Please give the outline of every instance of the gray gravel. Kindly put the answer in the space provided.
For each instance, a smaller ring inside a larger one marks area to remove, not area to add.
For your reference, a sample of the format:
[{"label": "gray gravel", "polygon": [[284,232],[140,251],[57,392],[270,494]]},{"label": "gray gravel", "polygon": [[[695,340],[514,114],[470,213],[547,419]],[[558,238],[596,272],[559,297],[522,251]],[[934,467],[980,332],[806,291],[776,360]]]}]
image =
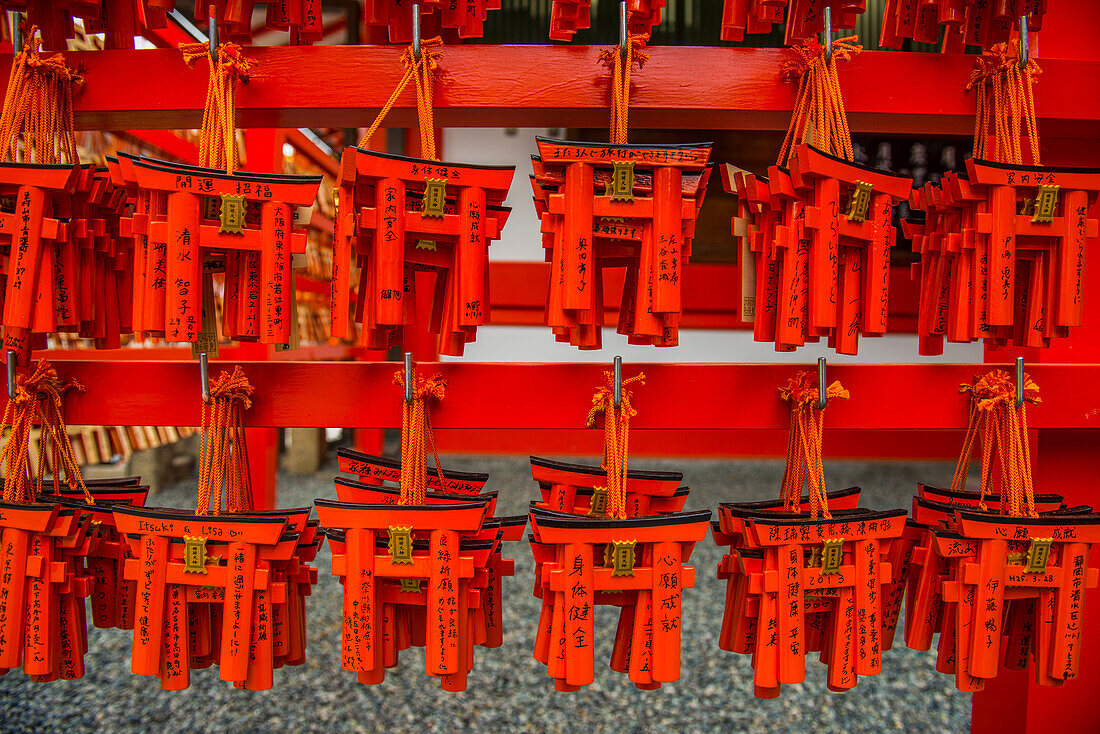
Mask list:
[{"label": "gray gravel", "polygon": [[[934,672],[935,654],[908,651],[900,638],[884,657],[884,674],[864,679],[848,694],[832,694],[825,688],[824,665],[808,663],[808,680],[801,686],[785,686],[780,699],[766,702],[753,697],[750,658],[723,652],[716,647],[725,588],[713,576],[721,552],[710,542],[699,543],[692,560],[697,569],[697,587],[684,595],[683,679],[654,692],[637,691],[624,676],[607,669],[615,618],[605,612],[597,624],[597,675],[594,683],[576,694],[556,693],[542,666],[530,655],[539,606],[531,594],[533,561],[525,543],[513,544],[518,575],[506,581],[504,614],[506,633],[502,649],[476,649],[476,662],[465,694],[446,694],[424,673],[420,651],[407,651],[382,686],[361,686],[352,673],[339,669],[340,585],[328,573],[329,553],[319,555],[320,582],[308,604],[309,650],[306,666],[276,670],[273,691],[244,693],[217,679],[216,669],[193,671],[189,690],[164,693],[155,678],[133,676],[129,670],[129,632],[91,629],[84,679],[35,685],[16,670],[0,679],[0,732],[109,731],[142,732],[362,731],[597,732],[803,732],[966,731],[969,726],[971,697],[953,690],[953,678]],[[693,490],[687,509],[713,508],[719,501],[763,499],[777,495],[783,462],[657,461],[638,459],[631,467],[681,470]],[[865,506],[874,508],[905,507],[918,481],[948,482],[953,468],[944,463],[880,464],[837,462],[825,466],[831,488],[862,485]],[[525,459],[448,457],[445,466],[490,472],[490,487],[500,490],[499,514],[522,514],[537,492]],[[280,506],[302,505],[319,496],[333,496],[331,464],[315,477],[280,474]],[[171,486],[156,503],[183,507],[193,503],[194,483]]]}]

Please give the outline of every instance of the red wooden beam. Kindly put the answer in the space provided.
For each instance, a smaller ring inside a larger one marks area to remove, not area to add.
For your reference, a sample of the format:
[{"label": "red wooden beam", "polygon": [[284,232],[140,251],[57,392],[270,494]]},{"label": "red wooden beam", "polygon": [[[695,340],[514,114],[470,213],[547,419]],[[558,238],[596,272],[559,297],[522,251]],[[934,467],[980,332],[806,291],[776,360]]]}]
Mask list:
[{"label": "red wooden beam", "polygon": [[[446,400],[432,410],[433,425],[440,429],[564,429],[581,427],[591,405],[591,394],[609,366],[597,364],[512,364],[447,362],[422,364],[417,368],[424,374],[442,373],[448,383]],[[638,411],[631,428],[663,430],[788,429],[789,414],[776,389],[801,367],[787,364],[650,364],[624,366],[626,378],[644,370],[648,383],[635,391],[634,404]],[[253,427],[329,427],[374,428],[400,426],[400,391],[393,383],[396,363],[325,362],[213,362],[212,375],[240,363],[256,390],[253,407],[244,418]],[[988,369],[989,365],[911,364],[907,365],[829,365],[829,380],[840,380],[854,397],[830,406],[827,425],[834,429],[907,430],[965,428],[968,403],[957,395],[957,386]],[[66,396],[66,418],[71,424],[116,425],[199,425],[201,404],[198,365],[194,362],[114,362],[71,360],[54,363],[62,378],[74,377],[90,389]],[[1029,410],[1030,428],[1093,428],[1100,422],[1100,365],[1035,365],[1027,368],[1042,390],[1043,403]]]},{"label": "red wooden beam", "polygon": [[[691,263],[683,267],[684,285],[683,292],[684,312],[680,327],[685,328],[708,329],[748,329],[753,325],[741,319],[739,299],[740,287],[740,266],[733,264]],[[550,265],[543,262],[490,262],[491,324],[496,325],[545,325],[545,304]],[[888,333],[915,333],[918,283],[911,277],[908,265],[891,268]],[[604,269],[604,296],[605,324],[614,325],[617,321],[623,286],[623,268]]]},{"label": "red wooden beam", "polygon": [[[597,63],[597,46],[463,45],[443,48],[435,99],[437,124],[444,126],[505,126],[602,127],[608,123],[609,71]],[[781,80],[780,71],[787,52],[781,49],[661,46],[648,49],[650,61],[632,77],[631,125],[638,128],[785,130],[793,102],[794,86]],[[238,124],[243,127],[352,127],[369,125],[402,75],[402,47],[390,46],[249,47],[247,54],[255,63],[251,80],[238,92]],[[975,56],[878,51],[864,52],[842,67],[841,75],[852,131],[882,133],[971,134],[975,100],[964,90]],[[65,55],[70,65],[80,67],[86,82],[74,104],[77,129],[196,128],[200,122],[206,91],[207,66],[188,69],[177,50],[76,52]],[[1100,62],[1043,58],[1043,72],[1035,97],[1044,135],[1086,137],[1100,134]],[[415,97],[411,85],[391,112],[388,125],[415,126]],[[0,74],[8,76],[11,60],[0,59]]]},{"label": "red wooden beam", "polygon": [[113,131],[115,135],[130,138],[140,143],[154,148],[162,153],[153,155],[164,158],[194,165],[199,162],[199,150],[198,146],[182,137],[173,130],[159,130],[131,130]]}]

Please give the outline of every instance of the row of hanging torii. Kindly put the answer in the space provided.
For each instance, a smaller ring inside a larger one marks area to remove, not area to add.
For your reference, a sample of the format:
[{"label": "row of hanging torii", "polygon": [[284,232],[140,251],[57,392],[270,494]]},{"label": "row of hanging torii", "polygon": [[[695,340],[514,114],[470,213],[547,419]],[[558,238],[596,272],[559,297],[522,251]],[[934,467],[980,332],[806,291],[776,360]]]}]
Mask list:
[{"label": "row of hanging torii", "polygon": [[[940,43],[945,52],[962,52],[967,45],[986,49],[1009,40],[1014,24],[1040,31],[1048,0],[926,0],[920,3],[886,0],[880,43],[883,48],[900,48],[904,39],[933,44]],[[103,33],[106,49],[134,49],[134,37],[165,28],[178,13],[175,0],[3,0],[0,8],[26,13],[29,24],[40,27],[47,50],[62,50],[74,33],[74,19],[80,19],[86,33]],[[740,41],[746,35],[767,34],[786,17],[784,43],[790,45],[823,31],[823,24],[852,29],[865,8],[866,0],[723,0],[721,40]],[[409,5],[423,17],[425,35],[441,34],[458,39],[481,38],[488,11],[501,9],[503,0],[466,0],[460,3],[436,0],[364,0],[361,21],[365,27],[385,29],[390,43],[408,44],[414,39],[414,23]],[[285,0],[267,3],[262,30],[289,33],[289,45],[310,45],[325,37],[321,0]],[[254,31],[255,0],[202,0],[194,3],[194,21],[205,28],[212,22],[220,39],[239,43],[251,43]],[[577,31],[591,27],[591,0],[552,0],[549,39],[570,42]],[[662,19],[665,0],[620,0],[629,35],[648,39]]]},{"label": "row of hanging torii", "polygon": [[[730,550],[718,570],[728,587],[721,645],[752,655],[758,696],[803,679],[807,652],[819,652],[838,691],[879,670],[907,591],[906,628],[918,648],[940,632],[938,668],[975,691],[1001,667],[1033,666],[1039,683],[1057,686],[1077,673],[1085,589],[1098,582],[1087,556],[1100,516],[1033,493],[1025,406],[1039,397],[1025,377],[991,373],[968,385],[972,419],[951,491],[922,488],[910,523],[904,510],[873,512],[855,508],[858,492],[826,493],[821,458],[823,407],[847,391],[800,374],[780,391],[792,407],[788,469],[778,503],[721,505],[717,527],[708,511],[681,513],[687,494],[679,475],[626,470],[632,381],[610,376],[594,397],[588,425],[604,424],[605,456],[602,468],[533,461],[542,496],[526,519],[494,517],[495,493],[482,491],[487,477],[427,469],[432,440],[427,402],[444,396],[441,380],[417,378],[410,366],[396,377],[405,390],[401,463],[344,453],[336,499],[294,510],[252,511],[241,415],[253,392],[240,371],[214,380],[204,418],[203,458],[196,512],[143,508],[144,492],[136,480],[106,488],[84,483],[69,456],[61,409],[64,385],[46,363],[17,379],[4,421],[13,431],[4,453],[5,493],[0,520],[0,668],[19,668],[41,680],[80,677],[86,648],[85,597],[91,597],[94,624],[133,630],[132,670],[181,689],[193,669],[218,665],[220,678],[252,690],[271,687],[273,669],[305,660],[305,598],[317,577],[310,564],[325,537],[333,545],[333,573],[343,579],[342,666],[377,684],[406,647],[425,646],[425,670],[449,690],[464,689],[476,645],[499,645],[503,576],[512,573],[500,543],[519,539],[529,521],[542,608],[534,650],[560,691],[592,682],[595,607],[620,607],[611,666],[645,689],[680,678],[681,592],[695,583],[689,554],[709,530]],[[291,258],[299,238],[292,209],[312,202],[318,179],[237,172],[232,90],[250,63],[237,46],[216,48],[198,167],[119,155],[102,171],[73,163],[70,81],[59,58],[41,59],[33,32],[14,69],[0,129],[11,158],[19,140],[36,163],[6,164],[6,234],[5,347],[26,356],[36,335],[58,330],[59,305],[81,309],[70,328],[90,331],[113,321],[176,341],[201,341],[213,334],[203,272],[223,271],[227,296],[223,333],[231,338],[286,343]],[[1097,172],[1039,167],[1030,81],[1034,70],[1009,47],[981,56],[973,82],[979,100],[976,151],[991,158],[924,194],[922,302],[946,328],[957,318],[983,329],[969,338],[1020,339],[996,329],[1042,305],[1055,328],[1076,325],[1083,239],[1096,231],[1084,208],[1095,201]],[[893,230],[890,208],[912,194],[906,180],[853,164],[836,68],[857,47],[843,40],[799,45],[787,73],[799,83],[796,111],[779,161],[766,178],[724,169],[742,208],[734,225],[765,284],[756,309],[781,349],[825,335],[846,350],[852,330],[876,333]],[[630,75],[645,53],[639,39],[602,55],[612,71],[612,125],[609,145],[541,140],[532,183],[551,267],[548,320],[560,339],[595,347],[601,323],[600,267],[626,267],[630,274],[619,326],[633,341],[670,346],[676,341],[683,270],[710,166],[710,144],[661,146],[627,144]],[[486,247],[508,217],[502,202],[514,170],[436,162],[430,113],[438,43],[427,41],[405,54],[407,73],[394,95],[416,81],[423,159],[376,154],[365,147],[384,114],[340,163],[333,286],[334,335],[351,331],[351,262],[361,264],[356,318],[371,345],[394,345],[411,317],[410,274],[422,268],[437,270],[437,319],[444,352],[456,352],[486,317]],[[67,476],[33,477],[24,434],[37,416]],[[976,445],[982,447],[982,491],[965,493],[965,468]],[[50,84],[20,85],[50,63]],[[1030,263],[1026,290],[1012,276],[1020,262]],[[193,64],[207,52],[186,49]]]},{"label": "row of hanging torii", "polygon": [[[1016,42],[981,55],[971,82],[978,104],[974,157],[961,172],[912,192],[910,178],[854,164],[836,64],[860,50],[847,39],[821,44],[812,39],[799,47],[783,73],[799,83],[795,114],[778,162],[761,177],[726,164],[720,168],[724,185],[739,201],[732,231],[741,243],[745,319],[754,323],[754,336],[786,351],[825,336],[839,353],[856,354],[859,336],[886,334],[890,252],[895,240],[894,205],[906,199],[916,213],[902,225],[920,253],[920,351],[940,354],[944,340],[1043,346],[1081,323],[1083,242],[1098,226],[1086,213],[1100,188],[1100,177],[1092,170],[1040,167],[1032,88],[1038,65],[1024,56],[1016,67]],[[106,169],[78,165],[59,148],[34,142],[27,155],[38,163],[0,168],[1,237],[12,253],[3,270],[5,349],[23,364],[49,332],[75,332],[109,348],[129,334],[197,344],[206,353],[221,338],[286,345],[294,332],[293,257],[304,252],[306,209],[314,200],[320,177],[239,172],[225,134],[202,149],[222,162],[214,169],[123,155],[108,157]],[[490,317],[487,247],[500,236],[511,209],[503,205],[515,169],[435,161],[431,90],[441,55],[437,38],[420,45],[419,36],[404,58],[406,72],[391,101],[414,79],[421,118],[422,159],[382,154],[366,148],[384,113],[359,145],[344,150],[336,186],[331,302],[332,335],[379,350],[401,344],[403,327],[419,324],[439,334],[439,353],[458,356]],[[609,145],[539,139],[531,180],[547,260],[551,265],[546,314],[557,339],[587,350],[600,347],[604,316],[603,269],[626,269],[617,327],[631,343],[676,346],[682,313],[683,274],[711,170],[711,145],[632,145],[627,143],[630,76],[647,57],[642,39],[625,34],[618,50],[600,54],[612,71],[613,121]],[[208,101],[229,99],[252,63],[238,46],[222,45]],[[71,117],[71,75],[55,55],[53,86],[37,85],[30,110],[53,108],[52,95],[63,101],[55,118]],[[417,315],[415,290],[420,270],[435,273],[432,313]],[[14,68],[30,85],[42,62],[36,35]],[[212,281],[217,272],[225,289],[221,323],[216,325]]]},{"label": "row of hanging torii", "polygon": [[[720,503],[715,523],[710,510],[682,511],[690,491],[679,472],[627,469],[633,384],[644,385],[643,373],[623,380],[619,359],[594,396],[586,425],[603,424],[605,455],[601,467],[531,458],[539,493],[527,516],[496,516],[497,491],[486,491],[487,475],[428,467],[434,448],[428,404],[444,398],[445,382],[417,375],[408,355],[395,377],[402,399],[402,458],[398,461],[341,449],[335,499],[316,499],[312,508],[252,510],[242,418],[254,394],[240,366],[213,381],[211,407],[204,408],[202,464],[196,510],[148,508],[140,478],[84,483],[74,462],[59,461],[65,475],[32,478],[24,439],[34,418],[42,419],[59,455],[70,455],[58,395],[68,387],[43,360],[9,405],[13,439],[3,453],[5,495],[0,511],[0,675],[19,667],[37,682],[81,678],[88,646],[86,598],[94,626],[131,631],[131,672],[158,677],[166,691],[188,687],[192,670],[217,666],[220,678],[248,691],[272,688],[276,668],[305,663],[307,643],[306,599],[318,579],[312,563],[326,539],[332,550],[331,572],[342,581],[341,665],[365,684],[380,684],[406,648],[424,647],[424,670],[450,692],[466,689],[476,647],[497,648],[503,643],[503,578],[515,574],[502,543],[521,539],[526,525],[535,563],[534,595],[542,601],[533,650],[559,691],[575,691],[595,681],[596,609],[618,611],[610,666],[644,691],[681,679],[682,594],[697,584],[690,554],[708,533],[727,550],[716,571],[727,587],[718,646],[752,657],[754,694],[769,699],[805,679],[808,654],[819,653],[831,691],[849,691],[862,676],[879,674],[900,623],[909,648],[928,651],[938,634],[937,671],[954,675],[959,691],[978,691],[1002,669],[1032,669],[1039,685],[1058,686],[1078,675],[1087,589],[1096,587],[1100,570],[1089,565],[1089,547],[1100,540],[1100,514],[1033,491],[1026,404],[1039,402],[1038,387],[1025,375],[995,370],[961,386],[971,404],[969,425],[950,489],[921,484],[911,511],[859,509],[859,487],[827,493],[822,462],[823,419],[828,402],[850,397],[839,381],[827,386],[824,371],[796,373],[778,392],[790,406],[789,453],[778,501]],[[973,451],[981,460],[980,492],[965,490]]]}]

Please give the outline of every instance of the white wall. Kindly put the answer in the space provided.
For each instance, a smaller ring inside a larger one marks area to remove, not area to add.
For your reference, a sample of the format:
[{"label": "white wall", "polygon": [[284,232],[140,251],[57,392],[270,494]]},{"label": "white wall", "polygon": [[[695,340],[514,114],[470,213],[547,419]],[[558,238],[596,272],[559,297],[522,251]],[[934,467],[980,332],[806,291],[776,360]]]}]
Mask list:
[{"label": "white wall", "polygon": [[[680,347],[666,348],[627,345],[625,337],[616,334],[613,329],[604,329],[602,350],[584,351],[556,342],[549,327],[489,326],[478,328],[477,341],[467,345],[463,360],[495,362],[605,362],[620,354],[627,362],[641,363],[648,362],[814,362],[820,355],[837,362],[890,363],[933,361],[981,363],[982,344],[946,344],[944,356],[930,358],[918,356],[916,335],[888,335],[881,338],[861,339],[858,358],[838,355],[823,344],[807,346],[793,353],[777,353],[771,344],[753,342],[751,331],[732,331],[680,329]],[[546,129],[446,128],[443,135],[443,158],[448,161],[482,164],[512,164],[518,167],[506,203],[513,208],[501,239],[489,248],[489,258],[494,261],[543,261],[539,223],[533,207],[529,176],[531,171],[530,156],[536,152],[535,135],[559,137],[563,131]]]}]

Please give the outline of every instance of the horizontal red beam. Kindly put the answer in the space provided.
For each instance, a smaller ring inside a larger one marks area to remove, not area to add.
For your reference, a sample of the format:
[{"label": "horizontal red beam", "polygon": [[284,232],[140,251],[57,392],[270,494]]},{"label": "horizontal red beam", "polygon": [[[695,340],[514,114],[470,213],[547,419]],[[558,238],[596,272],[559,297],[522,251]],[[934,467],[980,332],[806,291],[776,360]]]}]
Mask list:
[{"label": "horizontal red beam", "polygon": [[[788,432],[784,430],[729,430],[715,431],[683,429],[674,432],[631,428],[630,437],[630,454],[633,468],[647,468],[646,462],[633,462],[639,457],[752,458],[783,459],[787,453]],[[588,429],[472,430],[445,429],[434,432],[439,452],[475,455],[492,455],[599,456],[603,450],[602,432]],[[824,458],[829,459],[866,460],[903,459],[908,461],[957,459],[965,434],[961,431],[922,431],[918,442],[910,431],[836,430],[830,427],[824,442]],[[937,477],[928,477],[929,482],[937,481]]]},{"label": "horizontal red beam", "polygon": [[[439,126],[493,126],[602,127],[608,123],[609,71],[597,62],[598,47],[563,45],[462,45],[442,48],[435,98]],[[660,46],[647,49],[650,57],[644,68],[632,75],[630,124],[637,128],[785,130],[793,104],[794,86],[780,79],[787,52],[781,49]],[[400,46],[251,47],[245,52],[254,63],[250,81],[241,87],[237,98],[239,126],[269,128],[369,126],[403,74]],[[975,56],[886,51],[864,52],[842,66],[841,76],[851,128],[857,132],[884,133],[971,134],[975,99],[964,90]],[[86,82],[74,101],[77,129],[197,128],[204,105],[208,67],[187,68],[177,50],[69,52],[68,63],[81,69]],[[1043,72],[1035,95],[1044,136],[1093,137],[1100,129],[1100,61],[1041,59]],[[391,111],[388,126],[416,125],[415,95],[411,84]],[[0,59],[0,74],[9,75],[11,58]]]},{"label": "horizontal red beam", "polygon": [[[742,321],[740,306],[741,280],[741,266],[733,264],[693,263],[684,266],[682,328],[709,329],[751,329],[753,323]],[[491,324],[496,325],[545,325],[545,305],[551,265],[544,262],[490,262]],[[888,333],[915,333],[919,283],[911,277],[909,266],[891,267]],[[609,268],[604,270],[604,322],[608,327],[616,325],[623,288],[624,268]]]},{"label": "horizontal red beam", "polygon": [[[441,374],[448,382],[446,399],[432,409],[432,424],[439,429],[563,429],[583,427],[595,386],[602,383],[607,364],[513,364],[448,362],[420,364],[420,374]],[[779,364],[629,364],[624,367],[624,378],[644,370],[648,382],[635,390],[633,429],[786,430],[790,416],[776,391],[800,366]],[[240,362],[256,391],[253,408],[245,415],[246,425],[274,427],[330,427],[371,428],[400,426],[401,390],[393,384],[397,363],[316,362]],[[840,380],[853,394],[849,401],[834,401],[828,411],[828,426],[837,429],[914,430],[965,428],[968,406],[956,389],[989,366],[950,364],[912,364],[908,365],[829,365],[829,380]],[[197,362],[110,362],[71,360],[55,362],[61,377],[75,377],[89,389],[83,393],[68,393],[65,418],[72,424],[127,425],[199,425],[201,401]],[[1032,365],[1027,370],[1042,389],[1043,402],[1029,411],[1030,428],[1100,428],[1100,365]],[[212,376],[236,363],[213,361]]]}]

